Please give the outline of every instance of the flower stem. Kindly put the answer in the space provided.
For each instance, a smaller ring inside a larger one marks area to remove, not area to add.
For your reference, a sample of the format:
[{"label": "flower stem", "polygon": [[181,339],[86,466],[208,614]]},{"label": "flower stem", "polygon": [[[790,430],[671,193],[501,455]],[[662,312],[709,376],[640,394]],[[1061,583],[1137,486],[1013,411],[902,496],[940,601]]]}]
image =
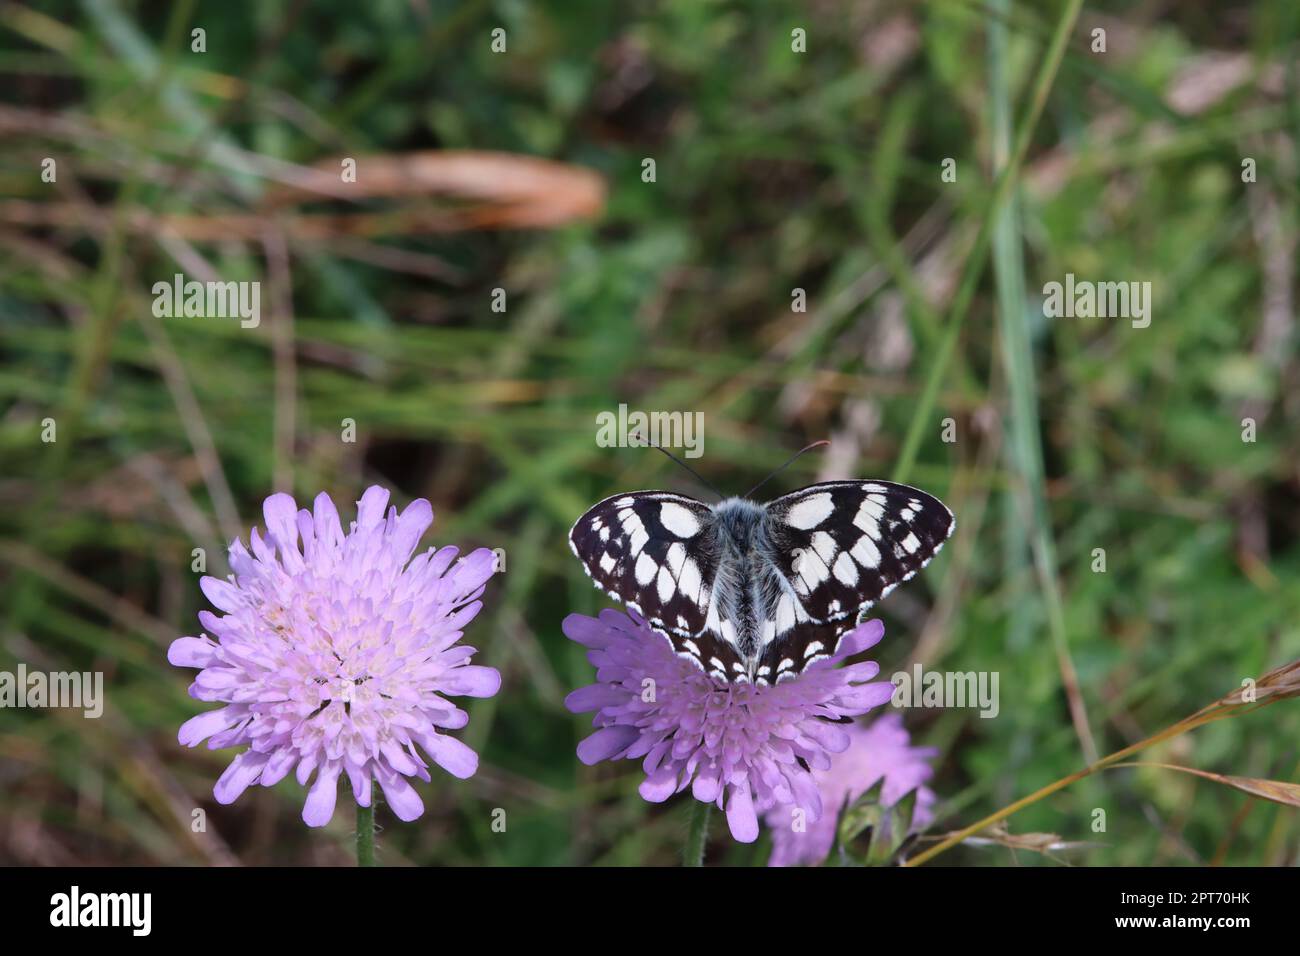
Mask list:
[{"label": "flower stem", "polygon": [[357,803],[357,812],[356,854],[358,867],[375,867],[375,844],[374,803],[373,798],[370,805],[365,807]]},{"label": "flower stem", "polygon": [[687,837],[683,853],[683,866],[692,867],[703,867],[705,848],[707,841],[708,826],[713,804],[692,800],[692,807]]}]

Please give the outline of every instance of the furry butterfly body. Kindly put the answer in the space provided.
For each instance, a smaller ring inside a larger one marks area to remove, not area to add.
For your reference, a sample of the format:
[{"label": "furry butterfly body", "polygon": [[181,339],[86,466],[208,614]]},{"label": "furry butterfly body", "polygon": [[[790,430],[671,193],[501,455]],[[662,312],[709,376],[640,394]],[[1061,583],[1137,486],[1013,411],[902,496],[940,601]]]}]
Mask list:
[{"label": "furry butterfly body", "polygon": [[733,497],[713,505],[670,492],[646,491],[610,496],[586,512],[572,527],[569,544],[596,585],[643,616],[651,627],[668,638],[677,652],[719,681],[770,684],[795,677],[810,664],[834,653],[840,635],[856,624],[861,614],[929,563],[956,526],[951,512],[936,498],[917,489],[890,482],[865,480],[817,483],[764,504]]}]

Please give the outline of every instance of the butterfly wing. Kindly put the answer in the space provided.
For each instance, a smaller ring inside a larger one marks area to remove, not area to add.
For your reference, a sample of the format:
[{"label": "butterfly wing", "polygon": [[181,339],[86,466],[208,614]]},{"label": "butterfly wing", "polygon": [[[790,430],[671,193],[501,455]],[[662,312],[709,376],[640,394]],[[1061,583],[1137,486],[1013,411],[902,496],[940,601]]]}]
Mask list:
[{"label": "butterfly wing", "polygon": [[757,626],[762,632],[755,673],[750,673],[734,638],[737,629],[726,613],[731,601],[718,602],[718,588],[735,598],[737,582],[718,579],[717,512],[698,500],[668,492],[648,491],[610,496],[586,512],[570,530],[570,546],[596,585],[643,616],[653,628],[668,637],[676,652],[724,682],[753,679],[765,684],[795,677],[809,664],[834,652],[839,637],[859,614],[916,574],[938,552],[956,525],[952,514],[938,499],[915,488],[883,481],[840,481],[815,484],[767,503],[765,549],[768,581],[758,589],[771,596],[766,616]]},{"label": "butterfly wing", "polygon": [[707,662],[709,655],[696,639],[697,654],[684,646],[684,639],[700,637],[704,629],[718,562],[710,543],[714,513],[706,504],[689,497],[661,491],[644,491],[611,496],[595,505],[579,518],[569,533],[570,546],[596,585],[643,616],[652,627],[668,635],[677,649]]},{"label": "butterfly wing", "polygon": [[897,585],[913,577],[937,554],[956,526],[952,512],[934,496],[914,488],[892,482],[868,480],[821,482],[768,502],[774,561],[814,624],[828,624],[852,618],[889,594]]}]

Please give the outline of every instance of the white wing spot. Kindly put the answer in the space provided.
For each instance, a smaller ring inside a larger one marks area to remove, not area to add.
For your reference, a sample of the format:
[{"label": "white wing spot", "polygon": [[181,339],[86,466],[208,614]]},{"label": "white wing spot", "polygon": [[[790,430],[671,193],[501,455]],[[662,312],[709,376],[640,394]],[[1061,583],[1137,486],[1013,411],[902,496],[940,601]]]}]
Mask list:
[{"label": "white wing spot", "polygon": [[875,530],[874,537],[879,537],[878,522],[883,518],[884,510],[879,504],[868,499],[864,499],[854,520],[854,524],[866,531],[871,532]]},{"label": "white wing spot", "polygon": [[667,567],[660,567],[658,572],[657,583],[657,591],[661,604],[666,604],[669,599],[672,595],[675,587],[673,578]]},{"label": "white wing spot", "polygon": [[684,597],[691,601],[697,606],[702,603],[700,591],[702,582],[699,570],[694,560],[687,558],[682,568],[678,581],[678,587]]},{"label": "white wing spot", "polygon": [[[798,572],[802,583],[807,590],[802,590],[796,586],[796,590],[800,591],[805,594],[810,593],[823,581],[829,576],[830,571],[828,563],[823,560],[806,559],[799,562]],[[831,542],[833,548],[833,540],[823,532],[819,532],[818,535],[825,535]],[[814,538],[814,548],[816,548],[816,542]]]},{"label": "white wing spot", "polygon": [[834,559],[837,549],[836,541],[829,533],[822,531],[814,533],[811,544],[813,549],[821,560],[829,567]]},{"label": "white wing spot", "polygon": [[802,530],[809,530],[818,526],[830,516],[833,510],[833,503],[830,493],[818,493],[810,496],[796,503],[787,513],[785,519],[790,526]]},{"label": "white wing spot", "polygon": [[787,593],[781,597],[776,609],[775,628],[775,634],[780,635],[784,634],[795,625],[795,616],[794,603]]},{"label": "white wing spot", "polygon": [[676,577],[680,577],[687,554],[685,546],[680,543],[675,543],[669,547],[666,557],[668,567],[672,574]]},{"label": "white wing spot", "polygon": [[858,573],[857,566],[847,552],[841,552],[834,565],[833,572],[837,580],[849,587],[854,586],[858,579]]},{"label": "white wing spot", "polygon": [[606,574],[611,574],[616,564],[616,559],[614,555],[607,552],[600,560],[600,565],[602,569]]},{"label": "white wing spot", "polygon": [[679,538],[690,538],[697,534],[701,527],[698,519],[689,509],[675,502],[663,502],[660,507],[660,521],[667,530]]},{"label": "white wing spot", "polygon": [[880,552],[869,535],[863,535],[850,552],[853,558],[866,569],[874,569],[879,566],[881,558]]},{"label": "white wing spot", "polygon": [[652,579],[653,580],[659,569],[655,561],[650,558],[648,554],[642,553],[638,559],[635,568],[635,576],[638,584],[642,586],[648,585]]}]

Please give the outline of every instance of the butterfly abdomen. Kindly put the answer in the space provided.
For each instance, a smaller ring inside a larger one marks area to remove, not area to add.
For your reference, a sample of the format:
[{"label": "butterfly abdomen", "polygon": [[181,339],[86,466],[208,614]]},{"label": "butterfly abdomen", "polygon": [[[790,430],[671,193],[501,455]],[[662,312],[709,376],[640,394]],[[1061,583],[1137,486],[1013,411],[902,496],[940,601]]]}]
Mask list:
[{"label": "butterfly abdomen", "polygon": [[[770,579],[772,545],[769,514],[763,506],[743,498],[730,498],[715,506],[716,524],[716,544],[719,556],[719,575],[727,578],[729,586],[719,592],[724,605],[719,608],[719,616],[729,630],[734,629],[733,645],[748,666],[746,672],[750,677],[764,642],[764,623],[768,620],[774,584]],[[724,638],[732,639],[732,635],[723,633]]]}]

